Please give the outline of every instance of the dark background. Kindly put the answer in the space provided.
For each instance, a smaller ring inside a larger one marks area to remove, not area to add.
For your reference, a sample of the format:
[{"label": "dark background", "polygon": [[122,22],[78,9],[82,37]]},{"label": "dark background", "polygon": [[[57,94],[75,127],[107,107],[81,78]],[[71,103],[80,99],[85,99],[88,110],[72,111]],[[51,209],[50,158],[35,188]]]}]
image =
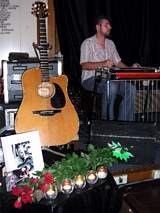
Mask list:
[{"label": "dark background", "polygon": [[111,22],[112,28],[111,37],[114,42],[123,61],[128,65],[137,62],[144,66],[149,66],[160,67],[160,20],[159,13],[160,9],[158,3],[153,0],[82,0],[54,0],[56,19],[61,51],[64,58],[64,72],[68,77],[70,83],[76,87],[80,86],[81,69],[79,64],[80,52],[80,45],[84,39],[94,34],[93,27],[93,23],[94,17],[98,14],[107,15]]}]

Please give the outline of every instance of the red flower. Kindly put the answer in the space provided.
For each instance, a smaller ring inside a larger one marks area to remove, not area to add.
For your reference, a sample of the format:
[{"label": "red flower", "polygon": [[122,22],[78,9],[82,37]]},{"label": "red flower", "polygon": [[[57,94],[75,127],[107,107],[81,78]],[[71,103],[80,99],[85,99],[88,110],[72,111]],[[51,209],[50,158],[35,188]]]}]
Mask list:
[{"label": "red flower", "polygon": [[32,203],[32,199],[31,194],[27,193],[28,194],[22,194],[21,198],[23,203],[25,204],[28,203]]},{"label": "red flower", "polygon": [[48,184],[52,184],[54,181],[53,175],[49,172],[47,172],[43,174],[44,178],[44,183]]},{"label": "red flower", "polygon": [[22,203],[21,198],[19,198],[15,201],[14,206],[16,208],[21,208],[22,207]]},{"label": "red flower", "polygon": [[23,189],[23,192],[26,194],[32,194],[34,191],[34,189],[29,187],[28,185],[25,185]]},{"label": "red flower", "polygon": [[19,188],[17,188],[16,186],[12,188],[12,194],[16,196],[20,196],[23,191],[23,189]]},{"label": "red flower", "polygon": [[48,172],[44,172],[41,178],[38,177],[29,179],[30,180],[26,183],[22,183],[24,184],[19,186],[21,187],[17,188],[16,185],[12,190],[12,194],[19,197],[18,198],[15,202],[14,205],[15,208],[21,208],[22,204],[32,203],[34,200],[34,191],[38,189],[39,188],[42,192],[46,192],[48,190],[49,186],[49,184],[53,184],[54,182],[54,178],[52,174],[53,173]]},{"label": "red flower", "polygon": [[39,179],[37,176],[36,178],[32,178],[30,181],[30,184],[33,184],[38,183]]},{"label": "red flower", "polygon": [[42,192],[46,192],[48,189],[48,184],[41,184],[39,187],[39,188]]}]

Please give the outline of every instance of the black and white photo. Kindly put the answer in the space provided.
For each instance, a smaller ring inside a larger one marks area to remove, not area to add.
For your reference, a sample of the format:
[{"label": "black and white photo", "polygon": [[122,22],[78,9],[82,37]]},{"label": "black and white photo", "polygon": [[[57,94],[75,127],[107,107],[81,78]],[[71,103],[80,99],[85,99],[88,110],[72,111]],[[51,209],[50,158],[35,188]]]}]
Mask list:
[{"label": "black and white photo", "polygon": [[1,137],[1,140],[4,157],[6,171],[7,173],[15,171],[18,171],[19,175],[22,177],[32,173],[35,171],[42,170],[44,166],[43,157],[41,147],[39,132],[37,131],[30,131],[32,132],[28,132]]}]

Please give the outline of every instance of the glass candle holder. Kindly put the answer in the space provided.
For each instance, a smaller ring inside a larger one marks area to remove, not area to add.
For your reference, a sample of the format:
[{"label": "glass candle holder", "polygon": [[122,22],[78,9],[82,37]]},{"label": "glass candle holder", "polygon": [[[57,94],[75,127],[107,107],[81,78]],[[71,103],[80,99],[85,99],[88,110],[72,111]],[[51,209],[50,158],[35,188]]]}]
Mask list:
[{"label": "glass candle holder", "polygon": [[92,170],[88,171],[88,172],[86,176],[86,179],[89,184],[95,184],[97,182],[98,178],[96,171]]},{"label": "glass candle holder", "polygon": [[56,198],[58,194],[57,186],[55,185],[50,185],[49,189],[45,192],[45,197],[50,200],[52,200]]},{"label": "glass candle holder", "polygon": [[85,187],[86,185],[86,181],[85,176],[80,175],[76,175],[78,176],[75,176],[75,188],[77,189],[81,189]]},{"label": "glass candle holder", "polygon": [[61,191],[65,194],[69,194],[73,192],[74,188],[74,184],[72,180],[70,179],[64,179],[62,182],[61,187]]},{"label": "glass candle holder", "polygon": [[97,169],[97,175],[99,179],[105,179],[107,176],[107,167],[105,166],[99,166]]}]

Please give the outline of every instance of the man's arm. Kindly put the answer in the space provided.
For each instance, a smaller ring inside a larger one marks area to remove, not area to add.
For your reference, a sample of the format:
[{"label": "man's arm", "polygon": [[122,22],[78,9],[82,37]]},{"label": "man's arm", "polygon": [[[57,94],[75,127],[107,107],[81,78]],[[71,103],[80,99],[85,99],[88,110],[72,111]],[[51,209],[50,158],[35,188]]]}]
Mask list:
[{"label": "man's arm", "polygon": [[127,68],[128,66],[121,61],[116,64],[115,65],[116,67],[123,68]]},{"label": "man's arm", "polygon": [[[123,68],[128,68],[130,66],[128,66],[121,61],[116,64],[115,65],[116,67]],[[136,68],[141,67],[141,65],[137,63],[135,63],[130,67]]]},{"label": "man's arm", "polygon": [[94,70],[99,67],[108,67],[109,68],[113,66],[113,62],[112,61],[108,59],[109,60],[106,60],[98,62],[87,62],[81,63],[82,69],[87,70]]},{"label": "man's arm", "polygon": [[[81,63],[82,69],[87,70],[94,70],[98,68],[99,67],[106,67],[110,68],[114,65],[117,67],[122,68],[126,68],[130,67],[128,66],[124,63],[121,61],[116,64],[115,64],[110,60],[108,58],[108,60],[97,62],[89,62]],[[141,66],[137,63],[134,63],[131,67],[137,68]]]}]

